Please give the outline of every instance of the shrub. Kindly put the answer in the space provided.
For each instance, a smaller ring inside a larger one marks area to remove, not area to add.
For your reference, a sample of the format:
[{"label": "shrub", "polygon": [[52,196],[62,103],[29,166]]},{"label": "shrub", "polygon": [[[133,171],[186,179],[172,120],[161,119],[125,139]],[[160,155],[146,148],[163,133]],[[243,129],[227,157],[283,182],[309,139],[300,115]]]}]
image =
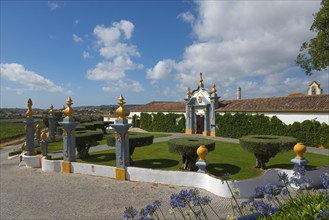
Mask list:
[{"label": "shrub", "polygon": [[150,114],[145,113],[141,113],[140,121],[141,125],[141,128],[148,131],[167,132],[178,132],[183,133],[185,130],[185,118],[184,114],[177,114],[171,113],[165,114],[161,112],[158,112],[160,113],[150,115]]},{"label": "shrub", "polygon": [[245,136],[241,138],[240,139],[240,144],[242,148],[254,154],[256,158],[256,167],[259,168],[266,169],[265,163],[266,163],[279,152],[284,151],[292,150],[294,146],[297,142],[295,138],[291,137],[282,136],[266,135],[248,135],[250,136]]},{"label": "shrub", "polygon": [[[153,141],[154,137],[152,134],[135,132],[128,132],[129,136],[129,148],[130,156],[131,157],[135,149],[135,147],[140,147],[149,145],[153,144]],[[107,135],[107,145],[110,146],[115,146],[115,133],[111,133]],[[133,161],[130,157],[131,162],[132,165],[133,163]]]},{"label": "shrub", "polygon": [[182,156],[182,169],[187,170],[193,170],[193,171],[197,170],[197,168],[195,164],[198,156],[197,156],[196,152],[200,145],[204,145],[208,150],[209,152],[214,150],[215,148],[215,142],[211,140],[199,138],[176,138],[168,141],[168,148],[170,153],[174,153],[179,154]]},{"label": "shrub", "polygon": [[56,134],[57,132],[57,135],[62,135],[63,133],[63,128],[61,127],[57,127],[56,131],[57,130]]},{"label": "shrub", "polygon": [[19,150],[15,150],[8,153],[9,156],[12,156],[17,155],[22,153],[22,149],[17,149]]},{"label": "shrub", "polygon": [[97,144],[97,141],[99,141],[103,139],[103,132],[97,131],[81,131],[76,133],[76,146],[78,154],[78,158],[85,158],[89,156],[89,148],[92,146]]}]

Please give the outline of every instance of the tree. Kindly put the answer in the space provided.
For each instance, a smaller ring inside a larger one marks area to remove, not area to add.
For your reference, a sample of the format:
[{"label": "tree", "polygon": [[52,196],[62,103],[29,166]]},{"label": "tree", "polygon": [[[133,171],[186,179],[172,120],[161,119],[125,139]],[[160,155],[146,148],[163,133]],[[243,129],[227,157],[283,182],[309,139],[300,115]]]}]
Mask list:
[{"label": "tree", "polygon": [[329,0],[321,0],[321,6],[320,11],[314,14],[313,13],[314,19],[313,23],[310,29],[311,31],[316,33],[316,37],[312,38],[309,42],[305,42],[301,45],[300,52],[297,57],[296,62],[299,66],[305,70],[305,75],[312,75],[312,71],[320,71],[327,70],[329,65]]}]

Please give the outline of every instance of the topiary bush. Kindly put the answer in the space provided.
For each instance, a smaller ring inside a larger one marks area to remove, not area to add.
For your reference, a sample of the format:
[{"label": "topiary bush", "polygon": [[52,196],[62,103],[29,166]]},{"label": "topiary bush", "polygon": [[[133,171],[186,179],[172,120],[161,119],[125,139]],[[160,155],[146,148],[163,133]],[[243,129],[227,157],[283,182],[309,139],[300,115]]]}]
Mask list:
[{"label": "topiary bush", "polygon": [[265,165],[269,160],[269,159],[273,157],[278,153],[282,151],[287,151],[292,150],[294,146],[297,142],[296,138],[284,136],[266,135],[248,135],[250,136],[245,136],[239,139],[240,141],[240,146],[244,149],[254,154],[256,158],[256,168],[259,168],[266,169],[266,165]]},{"label": "topiary bush", "polygon": [[[153,144],[154,135],[148,133],[132,132],[128,132],[129,136],[129,147],[130,157],[131,157],[133,153],[136,147],[140,147],[149,145]],[[115,146],[115,133],[111,133],[107,135],[107,145],[110,146]],[[133,162],[132,158],[130,158],[131,165]]]},{"label": "topiary bush", "polygon": [[99,131],[78,131],[76,135],[76,147],[78,155],[76,156],[79,158],[85,158],[89,156],[89,149],[92,145],[93,146],[97,145],[97,141],[99,141],[103,139],[103,132]]},{"label": "topiary bush", "polygon": [[197,138],[176,138],[168,141],[168,149],[170,153],[174,153],[179,154],[182,156],[182,169],[185,170],[195,171],[199,168],[195,165],[198,156],[196,152],[200,145],[204,145],[208,150],[209,152],[214,150],[215,148],[215,142],[211,140],[207,139]]}]

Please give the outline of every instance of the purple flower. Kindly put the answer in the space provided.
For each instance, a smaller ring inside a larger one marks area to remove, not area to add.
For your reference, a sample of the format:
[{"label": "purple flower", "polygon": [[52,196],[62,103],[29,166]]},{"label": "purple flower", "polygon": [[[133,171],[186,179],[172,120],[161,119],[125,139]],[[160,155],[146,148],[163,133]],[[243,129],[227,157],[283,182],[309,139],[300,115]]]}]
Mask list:
[{"label": "purple flower", "polygon": [[276,213],[277,209],[273,207],[272,206],[271,204],[263,202],[264,201],[258,201],[257,204],[257,209],[262,215],[267,216],[272,215],[275,211]]},{"label": "purple flower", "polygon": [[137,216],[138,213],[136,209],[131,206],[127,207],[124,208],[126,209],[123,214],[125,219],[129,219],[132,218],[132,219]]},{"label": "purple flower", "polygon": [[326,189],[328,188],[329,180],[329,173],[322,173],[320,176],[320,177],[322,180],[323,187]]},{"label": "purple flower", "polygon": [[285,196],[289,194],[289,191],[285,188],[281,190],[283,191],[281,193]]}]

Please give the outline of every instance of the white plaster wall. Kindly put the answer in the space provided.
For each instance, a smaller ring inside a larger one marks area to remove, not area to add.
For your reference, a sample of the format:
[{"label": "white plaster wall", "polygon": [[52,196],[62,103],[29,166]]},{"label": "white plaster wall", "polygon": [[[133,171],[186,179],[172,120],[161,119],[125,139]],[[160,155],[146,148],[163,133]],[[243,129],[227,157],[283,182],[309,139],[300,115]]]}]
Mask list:
[{"label": "white plaster wall", "polygon": [[115,167],[98,165],[92,164],[80,163],[76,162],[72,162],[71,165],[71,172],[73,173],[77,173],[91,175],[106,177],[115,178]]},{"label": "white plaster wall", "polygon": [[[207,174],[194,172],[170,171],[166,171],[133,167],[127,167],[127,180],[134,181],[154,183],[200,188],[208,191],[216,195],[227,198],[232,197],[226,184],[223,184],[221,180]],[[260,186],[264,186],[268,183],[282,185],[279,181],[278,174],[285,171],[289,177],[292,176],[293,170],[271,169],[262,175],[252,179],[237,181],[229,181],[230,188],[239,188],[240,192],[240,198],[248,198],[253,196],[254,189]],[[115,167],[71,162],[71,169],[72,173],[76,173],[114,178],[115,178]],[[318,186],[322,184],[320,177],[320,173],[329,172],[329,167],[323,167],[323,168],[306,172],[306,177],[310,178],[314,181],[311,186]],[[43,171],[58,171],[61,166],[62,161],[50,161],[43,158]]]},{"label": "white plaster wall", "polygon": [[27,153],[23,153],[22,156],[23,159],[26,165],[26,167],[31,168],[39,168],[41,167],[40,162],[40,155],[29,156],[25,154]]},{"label": "white plaster wall", "polygon": [[47,172],[62,172],[62,164],[63,160],[49,160],[44,157],[42,159],[42,171]]}]

